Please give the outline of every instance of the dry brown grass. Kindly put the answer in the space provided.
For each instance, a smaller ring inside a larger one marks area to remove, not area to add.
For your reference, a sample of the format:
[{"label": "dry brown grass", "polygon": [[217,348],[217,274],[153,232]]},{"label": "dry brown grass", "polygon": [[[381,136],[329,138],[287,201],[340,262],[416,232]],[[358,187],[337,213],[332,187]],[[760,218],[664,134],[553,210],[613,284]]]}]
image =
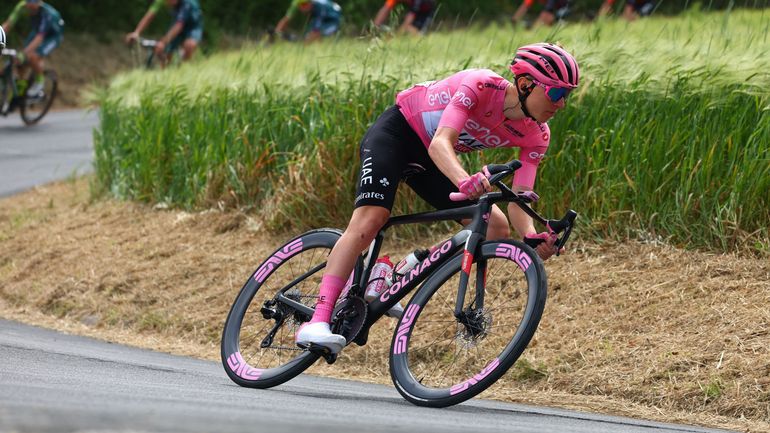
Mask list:
[{"label": "dry brown grass", "polygon": [[[679,250],[666,245],[631,243],[619,244],[574,244],[571,253],[548,262],[549,298],[540,328],[520,362],[483,397],[758,432],[770,431],[770,268],[767,258]],[[213,211],[190,214],[174,210],[156,210],[140,204],[90,199],[86,180],[52,185],[0,201],[0,315],[75,333],[158,350],[218,360],[221,327],[232,300],[257,263],[282,241],[258,230],[258,225],[247,214]],[[368,346],[348,348],[334,366],[317,365],[310,372],[388,384],[387,355],[393,323],[385,320],[374,328]],[[408,248],[404,245],[394,248],[396,257]]]}]

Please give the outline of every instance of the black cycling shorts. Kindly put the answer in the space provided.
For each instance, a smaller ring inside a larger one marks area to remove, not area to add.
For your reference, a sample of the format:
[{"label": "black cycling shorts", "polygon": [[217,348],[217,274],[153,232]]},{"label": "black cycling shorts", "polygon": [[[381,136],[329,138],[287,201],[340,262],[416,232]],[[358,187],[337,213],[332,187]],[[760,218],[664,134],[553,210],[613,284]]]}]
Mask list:
[{"label": "black cycling shorts", "polygon": [[384,111],[367,131],[360,144],[360,153],[361,167],[358,179],[356,196],[354,205],[356,208],[367,205],[378,206],[391,210],[395,199],[399,183],[402,179],[423,199],[437,209],[446,209],[469,205],[470,201],[453,202],[449,198],[449,193],[457,191],[457,187],[438,169],[429,156],[426,148],[416,133],[409,125],[397,106],[393,106]]}]

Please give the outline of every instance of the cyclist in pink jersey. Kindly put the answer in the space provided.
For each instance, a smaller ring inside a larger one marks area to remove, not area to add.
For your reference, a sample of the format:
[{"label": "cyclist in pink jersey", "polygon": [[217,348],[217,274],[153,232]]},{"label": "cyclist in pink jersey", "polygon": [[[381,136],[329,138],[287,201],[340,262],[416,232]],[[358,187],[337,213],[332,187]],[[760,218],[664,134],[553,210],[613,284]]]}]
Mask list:
[{"label": "cyclist in pink jersey", "polygon": [[[550,143],[550,131],[546,123],[556,112],[565,106],[567,94],[579,84],[579,66],[570,54],[556,45],[542,43],[524,46],[518,49],[511,66],[515,80],[511,82],[487,69],[464,70],[440,81],[417,84],[399,93],[395,105],[387,109],[366,132],[360,144],[361,169],[358,180],[354,212],[346,229],[330,254],[320,286],[318,303],[312,319],[296,333],[297,344],[315,343],[337,353],[345,344],[345,337],[330,332],[331,313],[358,256],[366,249],[389,218],[398,185],[402,180],[437,210],[465,206],[491,189],[484,169],[470,175],[461,164],[456,153],[502,147],[519,147],[522,166],[514,175],[513,188],[519,191],[533,190],[538,165]],[[510,223],[521,237],[545,260],[555,253],[555,234],[537,233],[531,218],[515,204],[508,205]],[[509,221],[501,210],[495,206],[490,217],[487,239],[510,238]],[[458,190],[465,194],[469,200],[457,202],[449,200],[449,194]]]}]

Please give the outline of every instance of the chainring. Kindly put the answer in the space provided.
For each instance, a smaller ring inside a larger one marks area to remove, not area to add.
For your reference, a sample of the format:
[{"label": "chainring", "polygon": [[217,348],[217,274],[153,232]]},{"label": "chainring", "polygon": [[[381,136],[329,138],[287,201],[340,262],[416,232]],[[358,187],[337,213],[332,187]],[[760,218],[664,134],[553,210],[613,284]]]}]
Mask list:
[{"label": "chainring", "polygon": [[366,321],[367,313],[367,303],[363,298],[356,296],[350,296],[337,305],[333,313],[332,332],[344,336],[348,345],[351,343],[362,329]]}]

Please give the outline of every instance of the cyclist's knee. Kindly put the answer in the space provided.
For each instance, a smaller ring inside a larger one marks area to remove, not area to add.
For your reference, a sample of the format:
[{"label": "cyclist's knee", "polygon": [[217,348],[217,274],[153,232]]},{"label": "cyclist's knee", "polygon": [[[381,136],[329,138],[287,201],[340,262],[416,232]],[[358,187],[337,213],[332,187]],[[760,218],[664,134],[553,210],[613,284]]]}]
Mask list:
[{"label": "cyclist's knee", "polygon": [[509,223],[502,211],[498,212],[496,207],[491,214],[489,224],[487,231],[487,239],[490,240],[503,239],[510,238],[511,234]]},{"label": "cyclist's knee", "polygon": [[363,206],[358,208],[354,211],[346,231],[350,232],[358,237],[363,241],[369,242],[376,236],[378,232],[385,224],[390,216],[390,210],[377,206]]},{"label": "cyclist's knee", "polygon": [[197,41],[193,40],[195,39],[189,38],[191,39],[186,39],[183,43],[183,50],[186,57],[191,57],[194,53],[198,45]]}]

